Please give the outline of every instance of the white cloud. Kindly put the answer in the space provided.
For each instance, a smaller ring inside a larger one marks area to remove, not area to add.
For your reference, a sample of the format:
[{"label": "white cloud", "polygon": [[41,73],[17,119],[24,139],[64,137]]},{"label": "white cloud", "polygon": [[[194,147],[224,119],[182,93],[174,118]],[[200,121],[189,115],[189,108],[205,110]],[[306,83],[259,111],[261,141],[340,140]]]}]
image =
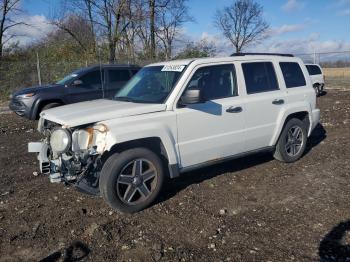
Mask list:
[{"label": "white cloud", "polygon": [[[298,55],[306,61],[312,61],[314,51],[315,53],[342,52],[346,51],[349,53],[343,54],[326,54],[320,55],[322,61],[338,59],[350,59],[350,42],[339,40],[327,40],[321,41],[319,33],[312,33],[306,37],[288,40],[273,36],[260,44],[252,45],[242,51],[247,52],[279,53],[290,53]],[[203,31],[199,39],[205,39],[215,45],[217,50],[216,56],[227,56],[233,53],[234,49],[231,43],[219,34],[211,34]],[[285,29],[279,31],[290,31]],[[289,28],[288,26],[283,28]]]},{"label": "white cloud", "polygon": [[279,27],[275,27],[271,28],[267,34],[270,36],[276,36],[281,35],[287,33],[299,31],[303,30],[305,27],[305,25],[301,24],[285,24]]},{"label": "white cloud", "polygon": [[25,24],[18,25],[13,27],[7,31],[7,37],[13,35],[15,36],[8,43],[20,41],[19,42],[22,46],[38,40],[47,35],[50,31],[54,30],[54,26],[50,24],[48,20],[45,16],[41,15],[35,15],[31,16],[29,15],[23,14],[16,17],[15,20],[24,22]]},{"label": "white cloud", "polygon": [[[258,45],[250,49],[256,52],[286,53],[298,54],[304,59],[310,59],[315,51],[317,53],[340,52],[345,52],[350,50],[350,43],[342,40],[329,40],[321,41],[318,33],[311,33],[308,37],[290,40],[284,40],[270,39],[270,40]],[[344,58],[345,54],[321,54],[321,58],[324,60],[335,59],[339,59]],[[350,53],[348,53],[347,57],[349,57]]]},{"label": "white cloud", "polygon": [[290,12],[297,11],[303,9],[305,5],[304,3],[299,1],[300,0],[289,0],[282,6],[282,10],[286,12]]},{"label": "white cloud", "polygon": [[201,35],[200,40],[205,40],[212,44],[216,47],[216,52],[217,52],[216,56],[226,56],[233,53],[234,51],[234,49],[231,43],[225,38],[222,35],[218,34],[210,34],[206,32],[203,32]]},{"label": "white cloud", "polygon": [[350,9],[346,9],[342,11],[339,11],[337,14],[340,16],[350,16]]}]

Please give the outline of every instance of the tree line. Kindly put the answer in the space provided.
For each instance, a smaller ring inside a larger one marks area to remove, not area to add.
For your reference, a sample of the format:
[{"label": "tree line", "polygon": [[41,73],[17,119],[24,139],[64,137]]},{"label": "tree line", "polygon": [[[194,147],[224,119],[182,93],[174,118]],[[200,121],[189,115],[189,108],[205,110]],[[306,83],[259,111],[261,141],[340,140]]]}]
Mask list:
[{"label": "tree line", "polygon": [[[182,31],[184,24],[195,21],[189,10],[188,0],[61,0],[58,8],[51,17],[49,22],[56,28],[38,43],[33,43],[28,47],[38,49],[61,46],[79,53],[79,57],[88,58],[103,56],[108,62],[113,63],[126,60],[137,61],[143,60],[147,61],[168,60],[176,57],[174,50],[176,41],[182,43],[183,49],[182,57],[186,54],[207,56],[215,54],[215,44],[203,41],[187,42]],[[233,45],[233,52],[241,52],[244,47],[262,39],[269,26],[262,17],[263,7],[252,0],[237,0],[217,11],[213,23]],[[0,0],[0,59],[11,51],[19,49],[19,45],[12,41],[12,45],[5,45],[17,36],[11,34],[11,28],[25,24],[25,21],[15,21],[16,15],[21,12],[21,0]],[[70,53],[68,49],[64,53]]]}]

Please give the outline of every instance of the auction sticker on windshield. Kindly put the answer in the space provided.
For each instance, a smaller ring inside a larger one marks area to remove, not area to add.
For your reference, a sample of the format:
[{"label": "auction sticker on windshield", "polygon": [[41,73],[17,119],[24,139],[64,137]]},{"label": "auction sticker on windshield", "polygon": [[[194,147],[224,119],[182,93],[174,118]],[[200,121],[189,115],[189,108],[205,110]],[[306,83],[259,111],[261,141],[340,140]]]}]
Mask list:
[{"label": "auction sticker on windshield", "polygon": [[165,65],[162,69],[161,71],[169,71],[182,72],[185,67],[184,65]]}]

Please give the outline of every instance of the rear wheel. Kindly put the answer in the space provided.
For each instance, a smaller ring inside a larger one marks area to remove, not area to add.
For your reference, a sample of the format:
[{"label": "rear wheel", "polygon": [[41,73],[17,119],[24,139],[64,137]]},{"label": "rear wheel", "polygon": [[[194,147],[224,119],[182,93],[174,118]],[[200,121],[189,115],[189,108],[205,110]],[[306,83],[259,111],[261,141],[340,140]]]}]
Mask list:
[{"label": "rear wheel", "polygon": [[314,87],[316,94],[317,97],[319,97],[321,93],[320,85],[319,84],[315,84]]},{"label": "rear wheel", "polygon": [[107,203],[113,208],[126,213],[133,213],[141,210],[149,206],[157,197],[163,185],[164,177],[162,162],[158,156],[147,148],[133,148],[120,153],[116,153],[108,158],[102,169],[100,177],[100,192]]},{"label": "rear wheel", "polygon": [[284,162],[294,162],[301,158],[304,152],[306,147],[307,135],[307,129],[305,123],[299,119],[295,118],[291,118],[286,124],[281,134],[277,143],[274,155],[275,159]]}]

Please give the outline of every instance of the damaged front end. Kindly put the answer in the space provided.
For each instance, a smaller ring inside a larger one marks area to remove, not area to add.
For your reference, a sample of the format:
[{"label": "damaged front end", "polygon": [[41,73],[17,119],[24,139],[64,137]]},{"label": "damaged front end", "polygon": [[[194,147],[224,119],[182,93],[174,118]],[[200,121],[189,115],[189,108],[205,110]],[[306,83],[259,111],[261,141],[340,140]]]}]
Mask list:
[{"label": "damaged front end", "polygon": [[55,183],[63,182],[69,184],[73,184],[78,189],[87,193],[96,195],[100,193],[98,186],[99,176],[102,166],[101,156],[104,151],[106,138],[108,130],[104,124],[87,125],[78,127],[71,128],[57,124],[53,122],[40,118],[38,125],[38,131],[43,134],[45,138],[40,142],[33,142],[28,144],[28,152],[37,153],[40,167],[41,173],[49,176],[50,182]]}]

